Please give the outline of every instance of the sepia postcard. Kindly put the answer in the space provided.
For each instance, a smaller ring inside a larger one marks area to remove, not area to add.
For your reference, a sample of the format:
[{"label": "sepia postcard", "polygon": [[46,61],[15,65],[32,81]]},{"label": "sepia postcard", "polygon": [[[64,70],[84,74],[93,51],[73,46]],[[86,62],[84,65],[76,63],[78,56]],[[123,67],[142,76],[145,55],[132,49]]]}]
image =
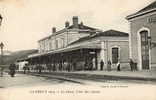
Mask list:
[{"label": "sepia postcard", "polygon": [[89,100],[156,100],[156,0],[0,0],[0,100]]}]

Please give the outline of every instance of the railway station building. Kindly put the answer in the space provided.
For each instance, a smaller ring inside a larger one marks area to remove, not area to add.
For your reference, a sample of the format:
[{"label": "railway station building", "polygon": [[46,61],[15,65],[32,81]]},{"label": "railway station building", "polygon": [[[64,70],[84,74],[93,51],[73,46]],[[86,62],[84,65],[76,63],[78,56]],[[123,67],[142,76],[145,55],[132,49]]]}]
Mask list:
[{"label": "railway station building", "polygon": [[34,66],[38,65],[47,66],[53,70],[56,71],[61,71],[68,70],[72,71],[87,70],[100,70],[100,62],[103,61],[104,63],[103,70],[107,69],[107,68],[108,61],[110,61],[114,67],[115,68],[116,63],[119,62],[121,63],[121,66],[128,67],[129,57],[129,34],[124,32],[122,32],[115,30],[111,30],[103,31],[99,29],[88,26],[83,24],[83,22],[79,22],[78,16],[73,16],[71,25],[67,20],[65,23],[65,27],[61,30],[57,30],[54,26],[52,29],[52,33],[51,35],[41,39],[38,42],[39,48],[39,52],[35,54],[31,55],[28,56],[27,61],[28,61],[30,65]]}]

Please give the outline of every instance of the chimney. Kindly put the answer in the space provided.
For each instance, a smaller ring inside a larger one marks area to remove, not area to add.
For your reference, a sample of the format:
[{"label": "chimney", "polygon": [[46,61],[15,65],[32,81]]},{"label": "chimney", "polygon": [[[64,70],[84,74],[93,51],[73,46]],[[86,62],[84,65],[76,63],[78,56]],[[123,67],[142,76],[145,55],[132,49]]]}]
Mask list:
[{"label": "chimney", "polygon": [[52,33],[55,33],[56,31],[56,27],[53,27],[52,29]]},{"label": "chimney", "polygon": [[78,16],[73,16],[73,24],[74,28],[78,28]]},{"label": "chimney", "polygon": [[70,23],[67,21],[66,20],[65,25],[66,28],[69,27]]}]

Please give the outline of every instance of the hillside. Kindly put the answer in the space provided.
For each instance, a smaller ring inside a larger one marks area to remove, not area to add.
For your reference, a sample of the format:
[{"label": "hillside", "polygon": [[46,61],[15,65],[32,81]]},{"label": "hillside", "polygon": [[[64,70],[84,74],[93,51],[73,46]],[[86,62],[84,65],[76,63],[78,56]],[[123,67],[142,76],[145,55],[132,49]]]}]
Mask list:
[{"label": "hillside", "polygon": [[[13,52],[7,50],[3,50],[3,55],[9,55]],[[0,54],[1,56],[1,51]]]},{"label": "hillside", "polygon": [[31,54],[36,53],[39,51],[35,49],[31,49],[33,50],[24,50],[13,52],[9,55],[6,55],[3,57],[4,61],[3,59],[4,64],[8,64],[7,65],[14,62],[18,59],[26,58],[27,56]]}]

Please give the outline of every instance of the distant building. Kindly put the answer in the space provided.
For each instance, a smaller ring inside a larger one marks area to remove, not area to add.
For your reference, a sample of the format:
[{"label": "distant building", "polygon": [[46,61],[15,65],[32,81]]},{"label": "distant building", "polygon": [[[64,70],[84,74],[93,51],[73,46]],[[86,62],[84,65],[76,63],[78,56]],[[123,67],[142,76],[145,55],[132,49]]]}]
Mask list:
[{"label": "distant building", "polygon": [[130,23],[130,28],[131,30],[129,38],[130,48],[130,57],[134,60],[132,61],[136,61],[138,65],[138,69],[140,70],[145,69],[149,70],[148,69],[156,68],[156,1],[146,7],[135,13],[126,17],[126,18]]},{"label": "distant building", "polygon": [[23,71],[23,67],[27,65],[25,64],[28,64],[28,61],[25,60],[28,59],[28,55],[30,55],[38,53],[38,50],[34,49],[30,50],[23,50],[15,52],[13,52],[11,56],[13,57],[11,58],[16,60],[14,61],[13,61],[16,65],[17,66],[17,70],[22,71]]},{"label": "distant building", "polygon": [[104,32],[101,30],[84,25],[82,22],[79,25],[79,21],[77,16],[73,16],[73,23],[71,26],[68,21],[65,24],[65,28],[61,30],[57,31],[56,28],[52,28],[52,32],[53,34],[38,41],[39,47],[39,53],[31,55],[28,57],[27,61],[29,61],[29,64],[34,65],[40,64],[44,66],[50,65],[51,66],[53,70],[96,70],[100,69],[100,61],[103,60],[104,62],[104,69],[106,68],[108,60],[109,60],[115,65],[119,60],[123,65],[128,63],[129,59],[128,33],[126,33],[114,30],[109,30]]},{"label": "distant building", "polygon": [[18,71],[23,71],[24,69],[22,68],[26,66],[27,63],[28,65],[28,61],[20,61],[15,63],[17,67]]}]

